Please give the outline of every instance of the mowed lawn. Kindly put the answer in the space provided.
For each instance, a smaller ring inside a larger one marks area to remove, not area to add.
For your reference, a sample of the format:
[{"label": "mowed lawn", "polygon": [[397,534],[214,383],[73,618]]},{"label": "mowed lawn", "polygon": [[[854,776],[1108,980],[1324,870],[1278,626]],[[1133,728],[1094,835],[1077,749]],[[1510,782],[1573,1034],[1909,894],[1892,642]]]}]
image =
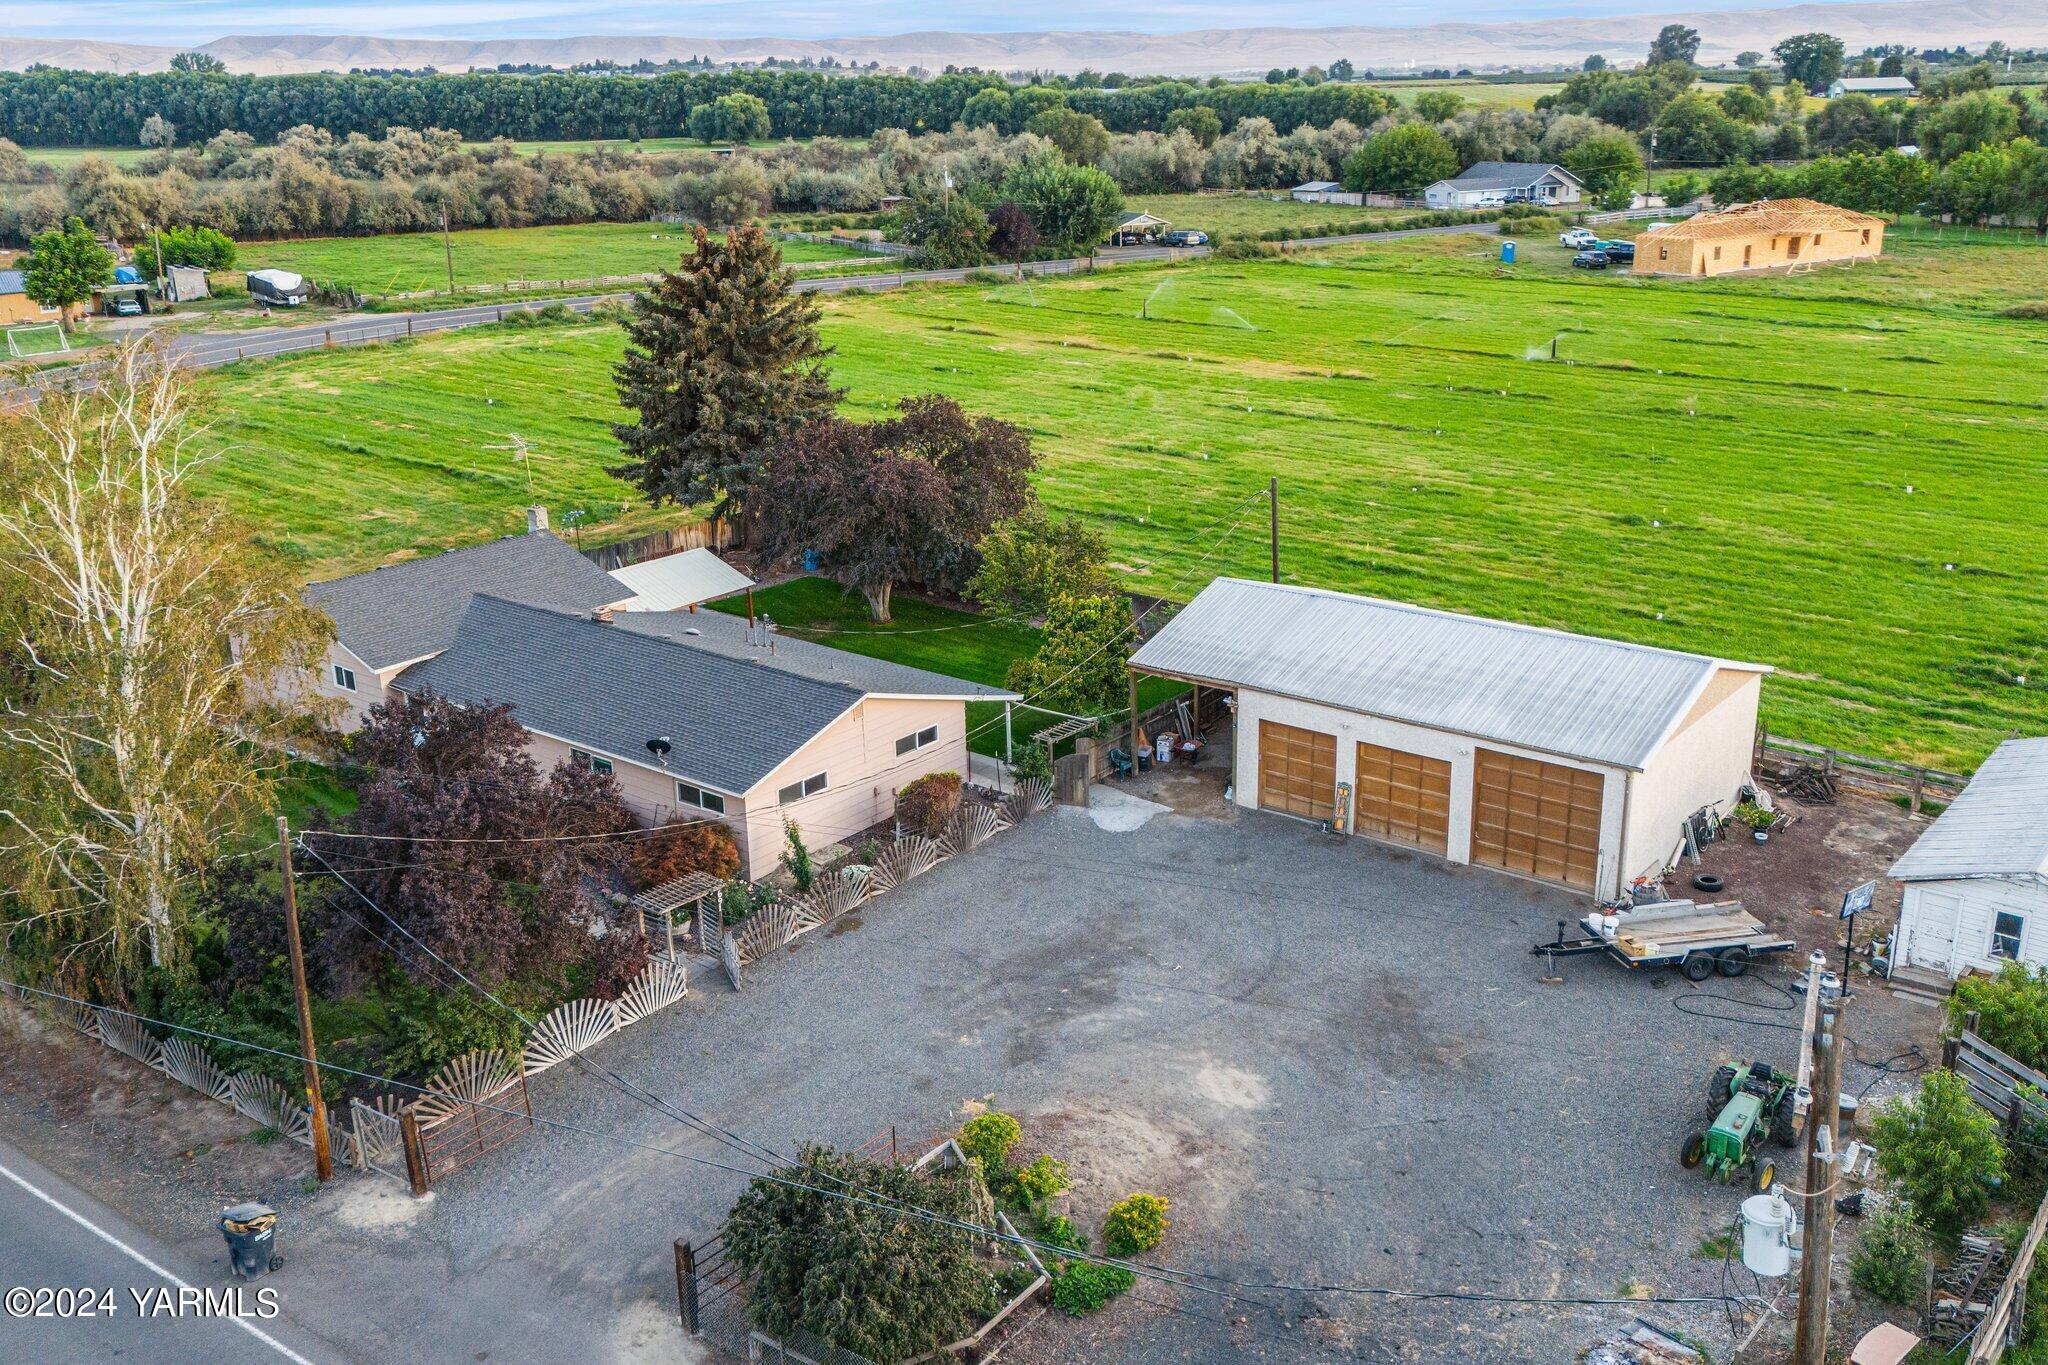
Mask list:
[{"label": "mowed lawn", "polygon": [[[448,234],[457,286],[503,284],[509,281],[545,282],[647,274],[674,267],[693,240],[688,227],[656,223],[594,223],[516,228],[463,230]],[[324,282],[345,283],[370,294],[446,288],[449,267],[439,232],[243,243],[238,251],[240,268],[282,268]],[[781,242],[785,260],[794,263],[841,260],[866,262],[874,258],[848,248],[809,242]]]},{"label": "mowed lawn", "polygon": [[[1569,271],[1554,242],[1531,242],[1514,272],[1496,275],[1497,239],[1461,235],[1286,258],[1109,271],[1086,278],[837,298],[824,304],[835,369],[855,414],[876,415],[901,396],[936,390],[1028,427],[1045,461],[1038,487],[1051,507],[1088,514],[1111,538],[1125,582],[1138,591],[1184,600],[1214,573],[1265,574],[1265,479],[1281,479],[1284,571],[1288,579],[1772,664],[1765,718],[1775,732],[1864,751],[1969,767],[2010,730],[2048,731],[2048,536],[2048,325],[1999,315],[2048,286],[2048,250],[1904,245],[1886,263],[1789,279],[1670,285]],[[630,500],[608,477],[617,333],[592,327],[441,338],[395,350],[321,354],[209,379],[226,408],[219,431],[243,443],[212,475],[281,544],[323,567],[353,566],[514,528],[528,492],[505,433],[533,443],[534,494],[558,508]]]},{"label": "mowed lawn", "polygon": [[[1043,633],[1029,622],[1004,616],[983,616],[897,593],[891,602],[891,623],[871,622],[864,598],[822,578],[801,578],[753,592],[754,609],[773,620],[778,630],[790,636],[991,686],[1004,687],[1010,662],[1036,653]],[[1003,705],[972,701],[967,708],[970,747],[980,753],[1000,756],[1004,749]],[[1022,744],[1036,731],[1057,721],[1058,715],[1017,704],[1011,722],[1015,743]],[[1164,679],[1147,679],[1140,687],[1140,704],[1146,708],[1187,689]],[[749,606],[743,595],[708,604],[713,609],[744,617]]]}]

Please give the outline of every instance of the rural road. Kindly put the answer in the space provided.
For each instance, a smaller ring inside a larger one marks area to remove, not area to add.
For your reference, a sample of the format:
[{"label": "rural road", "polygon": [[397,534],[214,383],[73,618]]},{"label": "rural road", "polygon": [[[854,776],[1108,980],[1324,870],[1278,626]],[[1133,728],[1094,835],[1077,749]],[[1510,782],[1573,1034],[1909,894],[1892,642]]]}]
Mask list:
[{"label": "rural road", "polygon": [[[308,1344],[283,1316],[287,1291],[277,1290],[274,1307],[258,1299],[259,1279],[242,1286],[237,1304],[224,1299],[225,1249],[216,1234],[213,1244],[222,1253],[218,1264],[204,1264],[163,1244],[5,1143],[0,1146],[0,1291],[7,1305],[0,1317],[0,1359],[73,1362],[148,1361],[169,1365],[307,1365],[339,1359],[325,1348]],[[195,1300],[205,1290],[217,1296],[209,1313]],[[37,1298],[37,1289],[57,1291],[65,1297]],[[242,1316],[222,1315],[237,1306]]]},{"label": "rural road", "polygon": [[[356,321],[246,330],[226,333],[190,333],[174,336],[170,348],[185,363],[204,368],[334,346],[367,344],[497,323],[510,313],[561,304],[576,312],[587,312],[603,302],[631,297],[629,291],[389,314]],[[913,284],[960,282],[977,271],[973,268],[904,271],[850,276],[800,276],[793,287],[799,293],[835,293],[856,290],[886,290]],[[1291,249],[1486,231],[1494,225],[1481,223],[1302,239],[1284,245]],[[1156,246],[1105,249],[1093,262],[1099,266],[1194,259],[1209,254],[1208,247],[1176,248]],[[1085,258],[1025,262],[1020,269],[1036,277],[1071,274],[1090,265]],[[20,387],[37,387],[31,379]]]}]

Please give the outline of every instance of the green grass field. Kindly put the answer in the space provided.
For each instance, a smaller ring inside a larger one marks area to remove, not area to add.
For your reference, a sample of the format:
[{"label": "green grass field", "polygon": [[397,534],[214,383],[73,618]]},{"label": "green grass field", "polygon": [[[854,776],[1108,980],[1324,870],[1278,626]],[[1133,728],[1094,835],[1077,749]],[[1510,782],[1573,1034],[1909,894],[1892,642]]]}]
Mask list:
[{"label": "green grass field", "polygon": [[1490,82],[1460,79],[1371,82],[1374,87],[1394,97],[1404,105],[1412,105],[1417,95],[1430,90],[1447,90],[1457,94],[1471,105],[1533,109],[1536,99],[1545,94],[1555,94],[1562,88],[1563,80],[1561,76],[1556,82]]},{"label": "green grass field", "polygon": [[[1264,573],[1264,508],[1253,500],[1271,473],[1281,478],[1286,576],[1311,583],[1776,665],[1764,706],[1774,732],[1867,752],[1968,767],[2008,732],[2048,730],[2048,543],[2038,531],[2048,507],[2048,326],[2000,315],[2048,289],[2048,252],[2021,235],[1993,247],[1904,242],[1884,263],[1763,280],[1671,284],[1571,271],[1553,239],[1530,239],[1515,270],[1497,273],[1498,239],[1458,235],[1277,259],[1116,270],[1072,280],[910,291],[827,301],[826,334],[853,413],[873,416],[898,397],[935,390],[1028,427],[1044,460],[1038,487],[1051,507],[1089,515],[1109,536],[1132,589],[1184,599],[1215,573]],[[528,476],[501,447],[513,430],[533,444],[533,495],[555,506],[613,510],[622,532],[651,519],[608,475],[615,331],[578,327],[465,335],[383,350],[318,354],[209,378],[233,449],[209,477],[281,545],[325,571],[514,529]]]},{"label": "green grass field", "polygon": [[1184,194],[1127,196],[1127,208],[1163,217],[1177,228],[1199,229],[1213,234],[1255,236],[1274,229],[1342,229],[1363,220],[1385,221],[1414,216],[1410,210],[1375,210],[1339,205],[1298,203],[1282,195],[1276,200],[1270,192],[1261,194]]},{"label": "green grass field", "polygon": [[[586,224],[458,231],[450,234],[457,286],[495,284],[511,281],[556,281],[645,274],[674,266],[691,241],[691,233],[683,226],[652,223],[592,223]],[[283,268],[317,280],[347,283],[366,293],[378,294],[446,288],[447,265],[440,233],[408,233],[241,244],[238,250],[240,268]],[[847,248],[808,242],[783,242],[784,259],[792,263],[840,260],[865,262],[874,258]]]},{"label": "green grass field", "polygon": [[[823,578],[802,578],[753,592],[754,606],[791,636],[992,686],[1003,686],[1010,661],[1036,653],[1043,633],[1029,624],[1002,618],[987,618],[900,594],[893,596],[890,624],[878,625],[869,619],[864,599]],[[968,704],[969,745],[977,752],[999,756],[1003,753],[1002,704],[977,702]],[[1011,723],[1018,744],[1059,717],[1028,706],[1016,706]],[[1187,689],[1168,680],[1153,678],[1140,684],[1140,705],[1145,708]],[[745,597],[710,603],[712,609],[743,616],[748,609]]]}]

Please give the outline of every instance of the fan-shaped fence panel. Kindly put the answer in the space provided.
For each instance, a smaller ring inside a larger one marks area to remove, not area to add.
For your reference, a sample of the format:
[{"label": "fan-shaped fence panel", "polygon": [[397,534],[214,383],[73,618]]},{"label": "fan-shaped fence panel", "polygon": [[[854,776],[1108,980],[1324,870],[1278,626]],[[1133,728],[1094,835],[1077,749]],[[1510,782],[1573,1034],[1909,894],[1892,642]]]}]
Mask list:
[{"label": "fan-shaped fence panel", "polygon": [[996,806],[978,804],[963,806],[952,821],[945,837],[949,853],[956,854],[972,850],[1000,831],[1010,828],[1012,821]]},{"label": "fan-shaped fence panel", "polygon": [[1055,802],[1054,786],[1049,779],[1035,778],[1020,781],[1004,802],[1004,809],[1013,824],[1020,823],[1030,816],[1046,810]]},{"label": "fan-shaped fence panel", "polygon": [[641,974],[612,1002],[621,1029],[683,999],[687,992],[686,970],[681,961],[671,961],[651,958]]},{"label": "fan-shaped fence panel", "polygon": [[161,1042],[158,1066],[165,1074],[192,1089],[223,1103],[232,1105],[234,1100],[229,1077],[204,1049],[182,1037],[173,1037]]},{"label": "fan-shaped fence panel", "polygon": [[248,1118],[290,1136],[310,1132],[310,1118],[306,1107],[294,1100],[282,1085],[273,1078],[259,1073],[243,1072],[230,1076],[228,1082],[233,1107]]},{"label": "fan-shaped fence panel", "polygon": [[471,1051],[450,1061],[424,1086],[428,1093],[410,1107],[424,1130],[479,1103],[488,1103],[518,1081],[521,1073],[499,1049]]},{"label": "fan-shaped fence panel", "polygon": [[140,1022],[132,1016],[103,1007],[95,1007],[94,1011],[97,1021],[97,1035],[104,1044],[151,1068],[160,1069],[161,1046],[156,1038],[148,1032]]},{"label": "fan-shaped fence panel", "polygon": [[912,835],[887,848],[875,859],[870,872],[871,893],[876,894],[897,888],[934,867],[947,855],[939,841],[920,835]]},{"label": "fan-shaped fence panel", "polygon": [[571,1058],[616,1032],[621,1024],[612,1001],[584,998],[570,1001],[556,1008],[537,1023],[522,1051],[522,1064],[525,1075],[536,1074]]}]

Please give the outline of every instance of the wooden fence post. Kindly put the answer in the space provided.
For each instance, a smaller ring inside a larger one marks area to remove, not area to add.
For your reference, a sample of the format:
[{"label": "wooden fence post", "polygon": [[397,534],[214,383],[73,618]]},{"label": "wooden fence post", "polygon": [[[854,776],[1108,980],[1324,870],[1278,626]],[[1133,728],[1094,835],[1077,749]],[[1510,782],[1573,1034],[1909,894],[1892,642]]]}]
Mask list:
[{"label": "wooden fence post", "polygon": [[1926,773],[1925,767],[1916,767],[1913,772],[1910,796],[1909,813],[1916,816],[1921,812]]},{"label": "wooden fence post", "polygon": [[674,1244],[675,1267],[680,1320],[685,1331],[693,1335],[700,1331],[700,1309],[694,1261],[694,1250],[688,1242],[678,1238]]},{"label": "wooden fence post", "polygon": [[429,1190],[429,1173],[417,1118],[411,1107],[400,1109],[399,1121],[409,1183],[414,1197],[423,1197]]}]

